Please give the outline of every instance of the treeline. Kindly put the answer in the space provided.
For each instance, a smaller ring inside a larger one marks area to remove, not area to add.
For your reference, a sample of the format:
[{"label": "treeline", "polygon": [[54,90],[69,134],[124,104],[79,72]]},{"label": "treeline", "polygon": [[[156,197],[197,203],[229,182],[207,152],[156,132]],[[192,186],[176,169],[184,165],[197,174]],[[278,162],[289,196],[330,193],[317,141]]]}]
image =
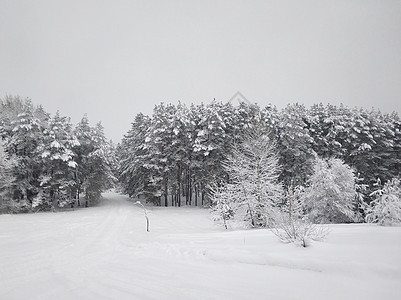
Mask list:
[{"label": "treeline", "polygon": [[24,212],[46,210],[53,210],[58,207],[88,206],[97,202],[105,189],[112,187],[115,181],[113,170],[116,164],[113,145],[105,139],[102,125],[98,123],[95,127],[90,126],[87,116],[83,117],[77,125],[73,126],[69,118],[61,116],[58,112],[53,117],[40,106],[34,106],[30,101],[16,97],[8,96],[0,100],[0,212]]},{"label": "treeline", "polygon": [[249,132],[257,128],[268,132],[277,145],[281,169],[280,180],[285,188],[305,185],[313,170],[316,158],[338,158],[353,168],[358,176],[357,190],[359,195],[369,202],[372,191],[376,190],[378,182],[384,183],[400,175],[401,163],[401,122],[398,114],[384,114],[379,111],[341,106],[316,104],[308,108],[299,104],[292,104],[281,110],[271,106],[261,108],[257,105],[241,103],[237,106],[214,101],[209,104],[192,105],[188,107],[183,104],[161,104],[156,106],[152,116],[138,114],[117,150],[119,161],[119,180],[124,192],[132,196],[144,196],[149,201],[157,205],[207,205],[210,184],[221,179],[228,180],[222,164],[235,145],[242,142]]}]

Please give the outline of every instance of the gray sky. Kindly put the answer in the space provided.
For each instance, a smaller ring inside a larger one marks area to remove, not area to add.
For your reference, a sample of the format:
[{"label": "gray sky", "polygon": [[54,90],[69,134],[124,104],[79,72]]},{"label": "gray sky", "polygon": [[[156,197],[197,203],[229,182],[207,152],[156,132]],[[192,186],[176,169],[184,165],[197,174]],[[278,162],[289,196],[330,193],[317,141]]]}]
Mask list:
[{"label": "gray sky", "polygon": [[154,105],[161,102],[208,103],[214,98],[225,102],[239,90],[249,100],[264,106],[271,103],[280,108],[289,103],[299,102],[308,106],[319,102],[379,109],[384,112],[397,111],[401,116],[401,1],[390,0],[276,1],[199,1],[65,0],[0,0],[0,98],[8,94],[31,98],[35,104],[41,104],[53,115],[57,109],[77,123],[86,112],[92,124],[102,120],[107,136],[117,142],[128,130],[135,115],[140,112],[151,115]]}]

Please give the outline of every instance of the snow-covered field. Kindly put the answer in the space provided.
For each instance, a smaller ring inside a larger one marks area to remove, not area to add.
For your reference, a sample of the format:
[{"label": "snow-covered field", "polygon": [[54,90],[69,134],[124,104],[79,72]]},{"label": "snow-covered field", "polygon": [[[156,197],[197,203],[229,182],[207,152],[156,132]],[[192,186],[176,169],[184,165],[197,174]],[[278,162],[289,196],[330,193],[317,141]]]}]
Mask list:
[{"label": "snow-covered field", "polygon": [[325,241],[312,243],[311,247],[305,248],[280,243],[272,233],[266,230],[228,231],[218,227],[211,221],[207,210],[196,208],[151,208],[148,213],[150,220],[150,233],[145,232],[145,219],[141,208],[128,201],[127,197],[108,192],[99,207],[66,212],[19,215],[0,215],[0,299],[215,299],[401,299],[401,227],[383,227],[368,225],[331,225],[331,232]]}]

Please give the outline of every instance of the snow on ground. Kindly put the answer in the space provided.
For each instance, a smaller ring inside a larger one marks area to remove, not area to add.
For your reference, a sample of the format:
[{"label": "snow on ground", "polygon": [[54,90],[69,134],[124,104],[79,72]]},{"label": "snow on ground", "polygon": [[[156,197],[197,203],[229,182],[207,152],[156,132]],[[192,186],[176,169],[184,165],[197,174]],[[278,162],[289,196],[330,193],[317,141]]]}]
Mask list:
[{"label": "snow on ground", "polygon": [[0,216],[0,299],[235,299],[401,299],[401,227],[383,227],[368,225],[332,225],[330,234],[324,242],[313,242],[312,247],[304,248],[280,243],[274,235],[267,230],[228,231],[218,227],[211,221],[207,210],[196,208],[149,208],[150,232],[145,231],[146,222],[141,208],[128,201],[127,197],[107,192],[101,205],[97,207],[66,212]]}]

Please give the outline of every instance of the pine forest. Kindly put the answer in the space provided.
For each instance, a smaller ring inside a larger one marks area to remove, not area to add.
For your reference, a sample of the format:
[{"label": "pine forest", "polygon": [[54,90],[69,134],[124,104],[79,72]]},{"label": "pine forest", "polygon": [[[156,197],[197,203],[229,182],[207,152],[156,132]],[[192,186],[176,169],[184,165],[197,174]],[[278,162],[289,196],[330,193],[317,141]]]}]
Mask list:
[{"label": "pine forest", "polygon": [[295,103],[280,109],[272,106],[260,107],[256,104],[241,102],[237,105],[215,101],[187,106],[181,103],[156,105],[151,116],[140,113],[134,117],[130,129],[116,146],[105,137],[101,123],[91,127],[86,114],[78,124],[71,124],[69,117],[63,117],[58,111],[53,117],[41,107],[18,97],[8,96],[0,101],[0,198],[0,212],[5,213],[31,212],[68,209],[97,204],[105,190],[113,188],[136,199],[144,199],[151,206],[196,206],[210,208],[216,219],[226,226],[231,220],[248,227],[267,227],[278,220],[274,210],[307,216],[311,223],[385,222],[390,217],[381,215],[373,208],[383,202],[386,194],[395,195],[390,223],[399,221],[400,216],[401,120],[397,114],[384,114],[377,110],[318,104],[308,107]]}]

